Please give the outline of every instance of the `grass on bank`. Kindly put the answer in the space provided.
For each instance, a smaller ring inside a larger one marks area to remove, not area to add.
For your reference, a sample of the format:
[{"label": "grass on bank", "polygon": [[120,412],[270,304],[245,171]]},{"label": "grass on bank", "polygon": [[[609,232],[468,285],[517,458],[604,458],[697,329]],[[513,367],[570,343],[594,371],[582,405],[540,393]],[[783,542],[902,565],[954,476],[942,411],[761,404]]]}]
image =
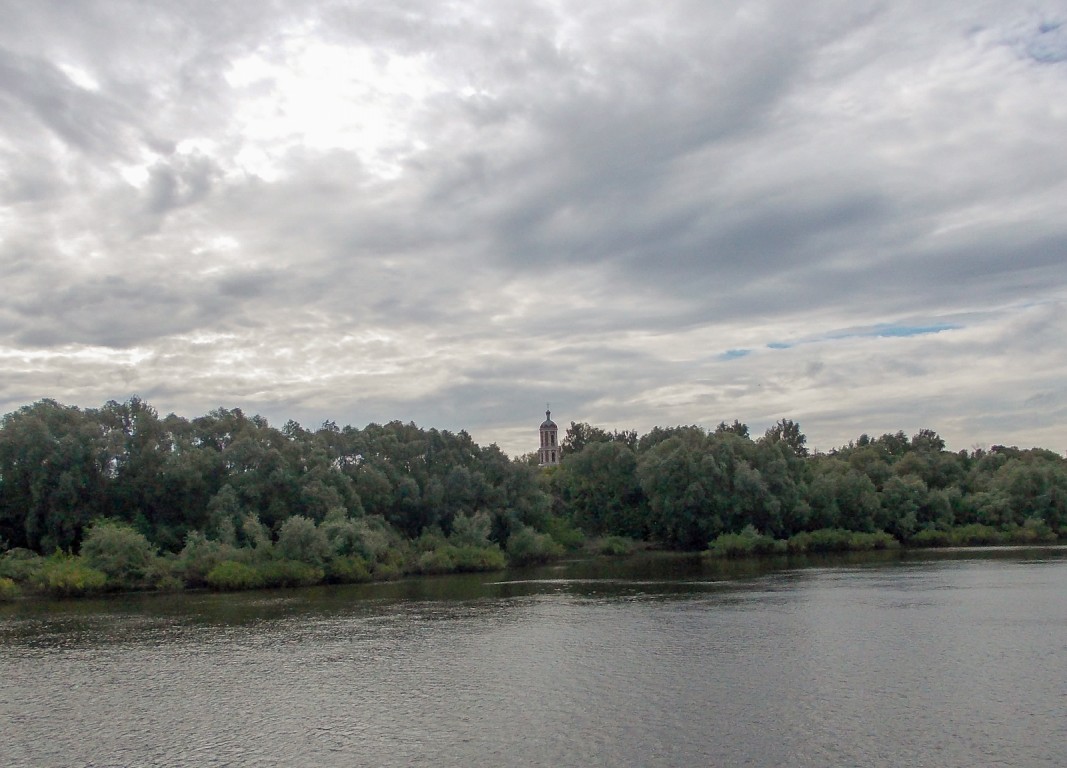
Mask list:
[{"label": "grass on bank", "polygon": [[[705,553],[709,557],[727,558],[779,554],[794,554],[873,551],[900,548],[902,543],[886,531],[859,532],[842,529],[824,529],[796,534],[788,539],[777,539],[761,533],[750,525],[738,533],[722,534],[710,543]],[[917,532],[903,542],[903,546],[920,548],[972,546],[1023,545],[1053,544],[1058,541],[1057,535],[1043,520],[1031,519],[1021,526],[1012,526],[1002,529],[980,524],[972,524],[944,529],[928,529]]]}]

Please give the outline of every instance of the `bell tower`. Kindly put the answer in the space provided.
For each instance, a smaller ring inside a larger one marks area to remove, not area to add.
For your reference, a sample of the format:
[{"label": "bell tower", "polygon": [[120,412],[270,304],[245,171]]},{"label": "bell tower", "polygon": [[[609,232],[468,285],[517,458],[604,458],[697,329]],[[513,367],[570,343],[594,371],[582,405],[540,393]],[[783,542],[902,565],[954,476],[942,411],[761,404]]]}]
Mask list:
[{"label": "bell tower", "polygon": [[550,410],[546,410],[546,420],[541,424],[539,429],[540,437],[539,462],[540,467],[555,466],[560,463],[560,447],[558,443],[558,427],[551,419]]}]

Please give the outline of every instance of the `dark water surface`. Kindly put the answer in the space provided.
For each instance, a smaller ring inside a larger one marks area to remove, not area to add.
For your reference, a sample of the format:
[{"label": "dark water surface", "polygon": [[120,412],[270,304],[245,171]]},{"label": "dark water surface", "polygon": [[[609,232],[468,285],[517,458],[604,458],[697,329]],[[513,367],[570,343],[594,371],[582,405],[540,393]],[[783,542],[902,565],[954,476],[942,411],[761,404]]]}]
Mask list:
[{"label": "dark water surface", "polygon": [[622,562],[586,561],[530,571],[279,592],[124,596],[92,601],[30,602],[0,606],[0,766],[1067,766],[1067,550],[984,551],[815,562],[714,565],[692,558],[650,556]]}]

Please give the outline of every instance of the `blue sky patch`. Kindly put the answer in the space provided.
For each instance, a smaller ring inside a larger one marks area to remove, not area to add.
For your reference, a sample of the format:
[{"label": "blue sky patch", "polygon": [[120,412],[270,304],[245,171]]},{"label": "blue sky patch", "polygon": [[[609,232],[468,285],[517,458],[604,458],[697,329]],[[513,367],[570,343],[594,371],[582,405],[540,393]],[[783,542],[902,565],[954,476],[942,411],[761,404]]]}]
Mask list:
[{"label": "blue sky patch", "polygon": [[910,325],[886,324],[845,329],[802,339],[792,342],[771,342],[766,345],[768,349],[781,350],[789,349],[801,345],[827,341],[833,341],[857,338],[904,338],[922,335],[934,334],[949,330],[956,330],[962,326],[952,324]]},{"label": "blue sky patch", "polygon": [[851,335],[866,336],[889,337],[906,337],[938,333],[948,330],[956,330],[960,326],[948,324],[937,324],[939,325],[921,326],[910,326],[884,325],[876,326],[872,332],[867,333],[849,334]]},{"label": "blue sky patch", "polygon": [[748,349],[730,349],[721,354],[721,359],[728,360],[741,358],[750,354],[752,350]]}]

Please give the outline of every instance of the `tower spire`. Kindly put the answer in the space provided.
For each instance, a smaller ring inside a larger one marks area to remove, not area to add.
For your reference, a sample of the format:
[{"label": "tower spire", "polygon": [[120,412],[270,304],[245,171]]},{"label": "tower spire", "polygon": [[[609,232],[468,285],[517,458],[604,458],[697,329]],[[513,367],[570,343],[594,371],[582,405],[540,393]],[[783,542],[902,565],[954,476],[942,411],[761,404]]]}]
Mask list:
[{"label": "tower spire", "polygon": [[558,427],[551,419],[550,403],[546,403],[546,419],[541,425],[539,431],[540,436],[539,463],[542,467],[559,465],[561,456],[561,452],[558,440]]}]

